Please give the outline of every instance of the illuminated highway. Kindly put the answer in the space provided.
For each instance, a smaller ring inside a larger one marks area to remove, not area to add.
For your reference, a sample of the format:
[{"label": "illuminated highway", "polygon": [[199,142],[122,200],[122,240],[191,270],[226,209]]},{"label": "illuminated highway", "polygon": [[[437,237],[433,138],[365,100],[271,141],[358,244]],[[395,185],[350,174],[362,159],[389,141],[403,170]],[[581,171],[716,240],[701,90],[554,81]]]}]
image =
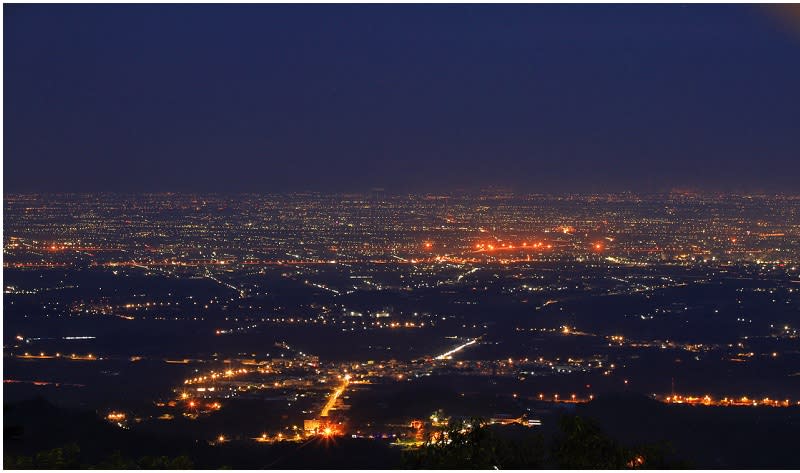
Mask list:
[{"label": "illuminated highway", "polygon": [[330,409],[331,411],[335,404],[338,399],[343,393],[349,384],[350,376],[346,374],[343,378],[342,384],[337,387],[330,396],[327,402],[321,411],[320,417],[328,417]]},{"label": "illuminated highway", "polygon": [[448,359],[454,354],[462,350],[467,347],[477,343],[478,339],[477,338],[469,341],[455,348],[440,355],[434,358],[437,360],[443,360]]}]

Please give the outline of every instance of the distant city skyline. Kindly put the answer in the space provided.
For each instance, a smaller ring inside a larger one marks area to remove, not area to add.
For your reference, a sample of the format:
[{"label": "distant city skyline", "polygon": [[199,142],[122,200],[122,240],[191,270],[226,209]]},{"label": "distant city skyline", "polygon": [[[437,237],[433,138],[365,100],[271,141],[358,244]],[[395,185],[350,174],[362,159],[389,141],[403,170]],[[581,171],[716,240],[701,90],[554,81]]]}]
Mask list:
[{"label": "distant city skyline", "polygon": [[730,192],[799,192],[800,88],[800,31],[796,6],[700,5],[37,5],[4,5],[5,75],[4,192],[180,191],[185,192],[367,192],[377,186],[389,193],[474,191],[492,185],[520,192],[664,192],[676,188]]}]

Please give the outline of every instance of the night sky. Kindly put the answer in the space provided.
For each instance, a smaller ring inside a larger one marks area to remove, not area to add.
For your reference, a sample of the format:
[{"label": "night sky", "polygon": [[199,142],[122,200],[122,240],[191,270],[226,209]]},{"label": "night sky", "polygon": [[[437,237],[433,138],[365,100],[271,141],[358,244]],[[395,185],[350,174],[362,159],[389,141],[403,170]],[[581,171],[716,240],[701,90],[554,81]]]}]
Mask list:
[{"label": "night sky", "polygon": [[800,13],[761,6],[681,5],[342,5],[4,5],[4,191],[363,191],[382,186],[389,192],[440,192],[501,186],[524,192],[609,191],[660,191],[678,189],[800,192]]}]

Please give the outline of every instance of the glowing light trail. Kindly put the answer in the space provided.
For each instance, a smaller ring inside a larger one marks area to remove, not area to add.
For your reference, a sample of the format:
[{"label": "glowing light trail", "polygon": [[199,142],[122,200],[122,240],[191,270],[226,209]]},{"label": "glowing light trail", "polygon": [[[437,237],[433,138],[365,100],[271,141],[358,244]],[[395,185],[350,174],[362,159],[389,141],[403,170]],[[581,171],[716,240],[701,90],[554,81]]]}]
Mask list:
[{"label": "glowing light trail", "polygon": [[334,391],[329,398],[327,402],[320,413],[320,417],[328,417],[329,412],[335,404],[338,398],[342,395],[349,383],[350,376],[345,374],[342,384],[338,387]]},{"label": "glowing light trail", "polygon": [[469,346],[477,343],[478,339],[473,339],[451,350],[440,355],[435,358],[437,360],[441,360],[450,358],[454,354],[460,351]]}]

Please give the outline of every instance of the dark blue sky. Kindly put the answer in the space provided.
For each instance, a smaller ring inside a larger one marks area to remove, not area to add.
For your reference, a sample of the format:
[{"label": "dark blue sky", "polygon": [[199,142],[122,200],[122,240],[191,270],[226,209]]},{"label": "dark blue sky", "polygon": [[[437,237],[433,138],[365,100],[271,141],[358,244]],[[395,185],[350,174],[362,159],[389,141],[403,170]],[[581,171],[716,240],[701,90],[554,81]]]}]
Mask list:
[{"label": "dark blue sky", "polygon": [[506,186],[523,191],[667,190],[676,187],[722,190],[800,191],[800,30],[789,15],[760,6],[690,5],[506,5],[236,5],[6,5],[4,9],[4,185],[6,191],[223,191],[366,190],[377,185],[396,192]]}]

